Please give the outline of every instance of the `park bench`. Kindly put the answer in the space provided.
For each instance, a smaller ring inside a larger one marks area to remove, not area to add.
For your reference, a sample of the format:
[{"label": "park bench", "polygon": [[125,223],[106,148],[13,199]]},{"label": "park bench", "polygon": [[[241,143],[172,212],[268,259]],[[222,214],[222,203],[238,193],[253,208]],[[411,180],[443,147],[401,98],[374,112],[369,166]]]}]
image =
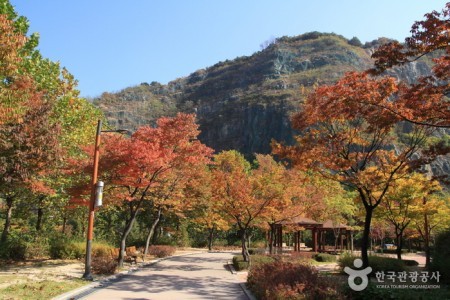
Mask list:
[{"label": "park bench", "polygon": [[[137,264],[137,258],[141,255],[139,251],[137,250],[135,246],[131,246],[133,247],[126,247],[126,249],[124,257],[124,261]],[[117,260],[119,256],[120,248],[115,248],[111,249],[111,258]]]},{"label": "park bench", "polygon": [[126,254],[124,259],[131,262],[132,263],[133,261],[136,265],[137,263],[137,258],[142,255],[141,254],[136,248],[135,246],[131,246],[126,248]]}]

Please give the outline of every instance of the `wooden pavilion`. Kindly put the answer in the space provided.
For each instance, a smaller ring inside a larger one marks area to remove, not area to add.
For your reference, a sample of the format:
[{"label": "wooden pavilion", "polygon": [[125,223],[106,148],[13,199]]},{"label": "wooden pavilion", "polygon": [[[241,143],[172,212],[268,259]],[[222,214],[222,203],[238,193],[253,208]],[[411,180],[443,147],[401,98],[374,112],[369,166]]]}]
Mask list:
[{"label": "wooden pavilion", "polygon": [[339,251],[341,251],[345,248],[349,250],[353,248],[351,240],[352,239],[351,228],[345,224],[335,223],[331,219],[321,223],[309,218],[299,216],[287,221],[283,221],[273,226],[274,233],[273,234],[274,237],[272,241],[268,241],[275,247],[279,249],[283,249],[283,227],[289,227],[294,228],[293,239],[293,251],[302,251],[302,249],[307,249],[302,241],[303,234],[304,230],[311,230],[312,236],[312,249],[310,248],[313,252],[325,252],[338,250],[333,247],[333,249],[325,245],[325,233],[332,231],[338,235],[338,239]]}]

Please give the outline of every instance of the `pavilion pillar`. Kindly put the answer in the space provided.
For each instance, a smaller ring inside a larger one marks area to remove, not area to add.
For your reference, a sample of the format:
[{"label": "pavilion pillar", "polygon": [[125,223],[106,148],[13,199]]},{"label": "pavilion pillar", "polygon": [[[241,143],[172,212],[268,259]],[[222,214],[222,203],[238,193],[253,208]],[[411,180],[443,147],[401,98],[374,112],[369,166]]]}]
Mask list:
[{"label": "pavilion pillar", "polygon": [[318,245],[319,252],[322,252],[324,249],[323,236],[323,232],[322,230],[318,230],[318,234],[319,238],[318,240],[319,246]]},{"label": "pavilion pillar", "polygon": [[353,234],[351,230],[349,231],[350,237],[350,250],[352,254],[354,250],[353,238]]},{"label": "pavilion pillar", "polygon": [[316,228],[313,228],[312,231],[312,236],[313,248],[313,252],[318,252],[318,233]]},{"label": "pavilion pillar", "polygon": [[278,230],[277,226],[274,226],[272,235],[272,239],[271,242],[273,247],[276,247],[277,245],[277,240]]}]

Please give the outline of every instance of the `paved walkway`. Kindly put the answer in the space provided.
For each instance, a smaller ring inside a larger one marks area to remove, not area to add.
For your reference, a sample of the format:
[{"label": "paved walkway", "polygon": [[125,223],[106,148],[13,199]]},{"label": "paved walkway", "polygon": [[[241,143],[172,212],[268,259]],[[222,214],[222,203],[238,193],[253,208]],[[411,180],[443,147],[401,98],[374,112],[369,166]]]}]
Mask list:
[{"label": "paved walkway", "polygon": [[155,264],[144,267],[113,282],[103,287],[92,289],[85,297],[76,296],[71,299],[171,299],[225,299],[248,300],[247,296],[239,285],[240,277],[232,274],[229,270],[226,269],[226,265],[232,258],[235,253],[225,252],[219,252],[209,253],[205,252],[196,254],[174,257],[159,262]]}]

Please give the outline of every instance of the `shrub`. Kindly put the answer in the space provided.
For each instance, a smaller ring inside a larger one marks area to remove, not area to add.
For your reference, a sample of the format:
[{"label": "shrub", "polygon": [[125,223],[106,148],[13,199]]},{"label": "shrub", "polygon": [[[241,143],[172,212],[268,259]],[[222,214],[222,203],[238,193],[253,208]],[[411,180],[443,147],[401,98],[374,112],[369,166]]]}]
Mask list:
[{"label": "shrub", "polygon": [[[266,255],[255,255],[257,254],[253,255],[250,258],[252,266],[267,263],[272,262],[276,259],[272,256]],[[232,261],[234,269],[237,271],[245,270],[248,269],[248,262],[244,262],[243,257],[242,255],[237,255],[235,256],[234,256]]]},{"label": "shrub", "polygon": [[300,252],[295,251],[291,253],[291,260],[294,261],[303,262],[307,262],[312,259],[314,259],[314,258],[317,253],[311,252],[304,252],[306,251]]},{"label": "shrub", "polygon": [[85,253],[85,249],[86,245],[85,242],[79,242],[73,241],[63,235],[56,235],[50,239],[50,245],[49,249],[50,257],[54,259],[80,259],[84,257]]},{"label": "shrub", "polygon": [[[405,266],[404,262],[399,260],[395,258],[384,257],[378,256],[369,256],[369,266],[372,267],[372,275],[376,272],[382,271],[386,272],[387,271],[400,272],[405,270]],[[338,263],[342,270],[346,267],[354,268],[353,262],[357,257],[347,253],[340,256]]]},{"label": "shrub", "polygon": [[249,254],[252,255],[264,255],[266,252],[267,251],[263,248],[252,248],[248,249]]},{"label": "shrub", "polygon": [[189,247],[191,246],[191,242],[187,228],[187,224],[188,223],[184,222],[180,224],[178,231],[177,230],[173,236],[174,241],[178,247]]},{"label": "shrub", "polygon": [[354,267],[353,263],[356,258],[358,258],[358,257],[348,252],[344,252],[343,254],[339,256],[338,260],[338,264],[342,270],[346,267],[354,268]]},{"label": "shrub", "polygon": [[26,235],[24,239],[19,233],[15,232],[11,232],[8,237],[6,243],[0,248],[2,258],[16,260],[22,260],[26,259],[26,254],[28,243],[27,239],[28,235]]},{"label": "shrub", "polygon": [[12,230],[8,236],[6,243],[0,247],[0,257],[7,259],[19,260],[39,258],[47,258],[49,255],[49,243],[48,238],[44,235],[33,230],[30,231],[26,230],[22,231]]},{"label": "shrub", "polygon": [[163,235],[165,236],[158,236],[155,243],[159,245],[165,245],[172,246],[176,246],[176,240],[174,240],[171,236],[167,236]]},{"label": "shrub", "polygon": [[253,248],[261,249],[265,249],[266,247],[266,241],[264,240],[255,240],[257,241],[252,241],[251,246]]},{"label": "shrub", "polygon": [[435,246],[434,250],[432,254],[432,260],[431,269],[434,271],[439,271],[442,281],[450,283],[450,231],[446,231],[438,235],[436,239]]},{"label": "shrub", "polygon": [[337,260],[336,256],[334,255],[329,254],[325,253],[319,253],[314,256],[314,259],[319,262],[336,262]]},{"label": "shrub", "polygon": [[[393,254],[397,254],[397,250],[395,249],[378,249],[374,252],[378,253]],[[409,252],[408,251],[407,249],[403,249],[401,250],[402,254],[405,253]]]},{"label": "shrub", "polygon": [[239,271],[244,270],[248,268],[248,262],[245,262],[242,255],[235,255],[232,260],[233,266],[236,271]]},{"label": "shrub", "polygon": [[91,269],[94,274],[98,274],[109,275],[114,274],[116,271],[118,266],[118,262],[114,259],[109,256],[93,256],[93,258],[91,264]]},{"label": "shrub", "polygon": [[228,245],[228,241],[225,239],[217,239],[213,240],[213,246],[219,247],[223,247]]},{"label": "shrub", "polygon": [[362,47],[363,45],[360,40],[356,37],[354,37],[348,41],[348,44],[359,47]]},{"label": "shrub", "polygon": [[407,266],[417,266],[420,264],[415,260],[402,260],[406,267]]},{"label": "shrub", "polygon": [[97,257],[110,257],[111,255],[111,250],[115,248],[113,247],[108,244],[101,242],[97,242],[93,244],[92,249],[92,256]]},{"label": "shrub", "polygon": [[26,251],[25,254],[25,258],[27,259],[44,258],[48,258],[49,254],[49,242],[47,237],[41,235],[37,235],[31,243],[27,243]]},{"label": "shrub", "polygon": [[175,247],[164,245],[154,245],[149,247],[148,254],[152,255],[156,257],[161,258],[173,255],[175,253],[176,249]]},{"label": "shrub", "polygon": [[385,271],[389,271],[400,272],[405,270],[405,266],[404,262],[399,260],[395,258],[386,257],[378,256],[370,256],[369,259],[369,265],[373,268],[372,272]]},{"label": "shrub", "polygon": [[327,277],[319,277],[318,272],[311,266],[304,264],[295,264],[278,260],[268,263],[255,265],[249,272],[247,282],[249,287],[258,299],[339,299],[340,297],[337,286],[331,282]]}]

